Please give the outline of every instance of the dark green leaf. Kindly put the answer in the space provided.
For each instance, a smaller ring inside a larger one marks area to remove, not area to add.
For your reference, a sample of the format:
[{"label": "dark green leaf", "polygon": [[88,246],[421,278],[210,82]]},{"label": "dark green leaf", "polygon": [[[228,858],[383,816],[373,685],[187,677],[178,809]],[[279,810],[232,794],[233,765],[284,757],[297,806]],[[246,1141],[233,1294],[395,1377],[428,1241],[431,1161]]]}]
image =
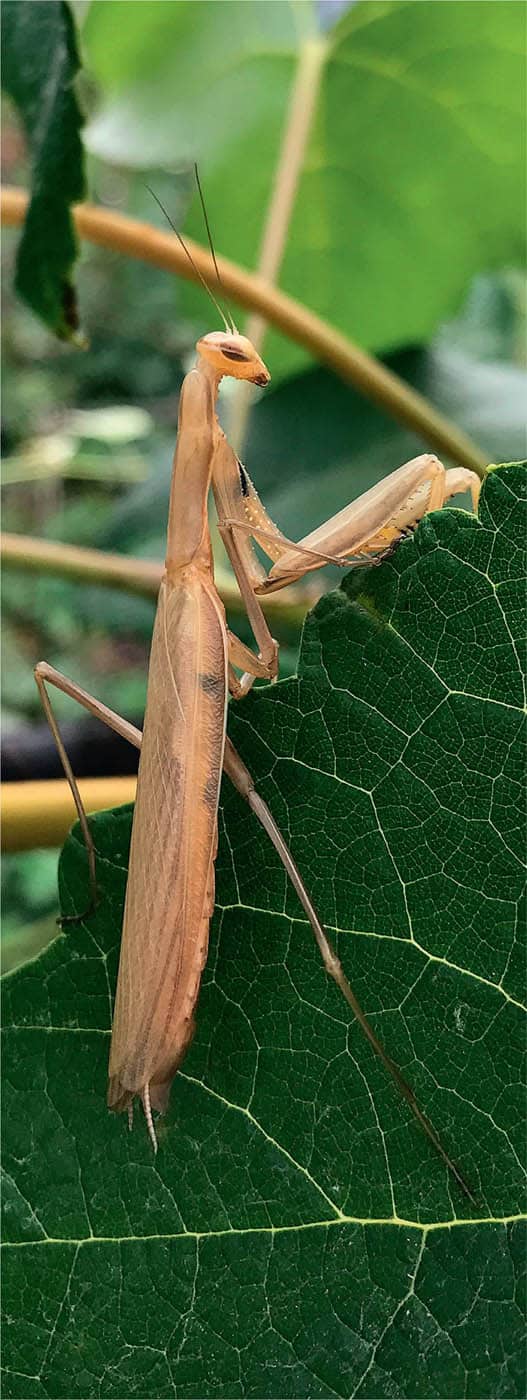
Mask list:
[{"label": "dark green leaf", "polygon": [[74,88],[74,80],[80,67],[73,21],[68,5],[57,0],[6,0],[2,7],[3,88],[16,104],[26,133],[31,161],[31,199],[17,256],[16,289],[40,318],[60,337],[74,339],[78,328],[78,314],[72,272],[77,255],[77,245],[69,207],[84,197],[83,152],[80,134],[82,119]]},{"label": "dark green leaf", "polygon": [[[479,521],[455,509],[430,516],[382,567],[349,574],[342,590],[323,599],[305,626],[298,678],[252,695],[232,715],[230,731],[280,822],[366,1011],[477,1193],[478,1208],[469,1207],[416,1125],[326,976],[275,854],[235,793],[224,790],[217,869],[217,903],[194,1043],[176,1082],[154,1162],[140,1112],[132,1134],[104,1110],[105,1079],[130,826],[127,809],[93,819],[102,899],[95,917],[64,935],[39,959],[5,979],[5,1196],[5,1396],[276,1397],[523,1397],[521,1211],[524,1199],[523,928],[517,913],[523,888],[524,816],[520,785],[525,585],[525,468],[491,470],[483,492]],[[87,859],[76,827],[65,848],[60,870],[64,910],[84,907]]]}]

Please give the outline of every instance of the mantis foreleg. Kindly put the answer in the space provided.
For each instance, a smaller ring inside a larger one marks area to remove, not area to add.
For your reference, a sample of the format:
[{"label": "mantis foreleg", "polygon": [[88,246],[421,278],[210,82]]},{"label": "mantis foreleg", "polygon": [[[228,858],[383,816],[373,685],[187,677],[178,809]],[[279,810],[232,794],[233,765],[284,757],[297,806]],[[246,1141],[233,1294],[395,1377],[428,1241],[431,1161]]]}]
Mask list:
[{"label": "mantis foreleg", "polygon": [[[231,558],[227,532],[235,542],[238,556],[237,566],[232,560],[241,589],[240,571],[245,575],[244,601],[248,590],[263,595],[282,588],[327,563],[348,566],[381,560],[409,530],[413,529],[424,514],[439,508],[453,495],[470,491],[475,510],[477,506],[481,482],[474,472],[460,468],[446,471],[442,463],[432,454],[423,454],[402,466],[297,543],[288,540],[276,527],[262,505],[244,468],[244,491],[236,488],[236,475],[226,462],[221,462],[225,475],[230,474],[229,491],[215,490],[216,501],[226,514],[220,514],[220,530]],[[250,546],[251,535],[273,562],[269,574],[265,576]]]},{"label": "mantis foreleg", "polygon": [[402,466],[289,549],[274,563],[266,580],[258,588],[258,593],[267,593],[283,587],[321,565],[314,556],[319,552],[331,555],[334,562],[351,564],[379,560],[426,514],[441,507],[451,496],[470,490],[475,510],[477,506],[481,482],[474,472],[464,469],[446,471],[442,463],[432,454],[423,454]]}]

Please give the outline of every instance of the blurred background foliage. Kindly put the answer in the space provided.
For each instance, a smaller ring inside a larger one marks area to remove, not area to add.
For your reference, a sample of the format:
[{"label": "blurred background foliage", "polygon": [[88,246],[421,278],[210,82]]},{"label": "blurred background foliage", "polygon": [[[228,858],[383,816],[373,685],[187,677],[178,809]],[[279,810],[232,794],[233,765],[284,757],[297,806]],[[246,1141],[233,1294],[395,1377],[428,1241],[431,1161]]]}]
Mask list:
[{"label": "blurred background foliage", "polygon": [[[190,168],[199,160],[217,250],[254,269],[288,121],[288,105],[302,65],[310,65],[313,106],[278,284],[384,360],[477,442],[490,461],[524,456],[525,289],[522,274],[523,213],[521,152],[521,7],[511,3],[348,3],[344,0],[211,3],[79,0],[73,6],[83,68],[74,86],[83,110],[88,198],[162,226],[147,185],[152,185],[178,225],[205,241]],[[216,324],[204,294],[153,268],[85,243],[75,277],[86,350],[58,341],[14,294],[14,270],[19,231],[3,234],[3,356],[4,530],[162,560],[179,389],[198,335]],[[243,455],[272,516],[295,538],[427,445],[275,331],[265,336],[264,354],[274,378],[270,389],[252,404]],[[60,772],[42,720],[31,670],[43,656],[120,712],[141,722],[154,604],[125,592],[7,569],[3,581],[3,725],[5,778],[52,777]],[[4,860],[4,935],[8,966],[38,946],[54,928],[56,852],[13,854]],[[125,772],[126,759],[59,694],[56,701],[77,772]],[[3,112],[3,177],[8,184],[30,186],[30,159],[17,94],[10,85]],[[294,670],[299,623],[285,614],[275,629],[283,646],[283,671]],[[230,410],[228,385],[220,408],[227,427]],[[54,8],[25,3],[25,12]]]}]

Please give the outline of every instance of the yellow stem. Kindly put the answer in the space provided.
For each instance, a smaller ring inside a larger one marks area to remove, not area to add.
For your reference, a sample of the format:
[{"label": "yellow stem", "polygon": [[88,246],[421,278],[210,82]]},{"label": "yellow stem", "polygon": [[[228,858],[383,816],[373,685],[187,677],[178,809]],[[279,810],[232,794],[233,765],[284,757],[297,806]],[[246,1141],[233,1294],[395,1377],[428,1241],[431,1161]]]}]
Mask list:
[{"label": "yellow stem", "polygon": [[[25,572],[36,572],[40,574],[55,574],[78,581],[90,582],[151,598],[157,597],[164,567],[159,563],[130,556],[115,554],[6,532],[0,536],[0,550],[3,564]],[[290,588],[287,594],[276,593],[261,601],[268,615],[293,625],[302,622],[307,610],[312,607],[322,592],[323,585],[314,580],[301,587]],[[225,606],[234,612],[243,613],[244,608],[235,580],[225,571],[217,568],[215,572],[216,583]]]},{"label": "yellow stem", "polygon": [[[77,817],[70,789],[66,780],[49,780],[8,783],[4,783],[2,789],[2,851],[12,852],[45,847],[61,846]],[[136,778],[131,776],[79,780],[79,789],[87,813],[111,808],[135,800]]]}]

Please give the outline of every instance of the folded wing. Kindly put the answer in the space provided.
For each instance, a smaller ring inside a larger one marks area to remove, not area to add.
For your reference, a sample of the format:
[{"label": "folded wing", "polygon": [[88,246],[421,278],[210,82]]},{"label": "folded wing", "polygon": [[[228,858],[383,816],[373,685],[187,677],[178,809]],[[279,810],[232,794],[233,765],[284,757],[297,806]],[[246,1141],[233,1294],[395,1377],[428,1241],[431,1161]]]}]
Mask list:
[{"label": "folded wing", "polygon": [[135,1095],[148,1097],[153,1108],[166,1109],[171,1082],[194,1032],[193,1015],[207,953],[209,923],[214,901],[214,863],[217,841],[217,810],[224,746],[227,687],[226,627],[221,603],[199,569],[190,569],[177,581],[166,579],[161,587],[151,652],[148,692],[131,847],[121,951],[110,1056],[108,1102],[117,1112],[130,1106]]}]

